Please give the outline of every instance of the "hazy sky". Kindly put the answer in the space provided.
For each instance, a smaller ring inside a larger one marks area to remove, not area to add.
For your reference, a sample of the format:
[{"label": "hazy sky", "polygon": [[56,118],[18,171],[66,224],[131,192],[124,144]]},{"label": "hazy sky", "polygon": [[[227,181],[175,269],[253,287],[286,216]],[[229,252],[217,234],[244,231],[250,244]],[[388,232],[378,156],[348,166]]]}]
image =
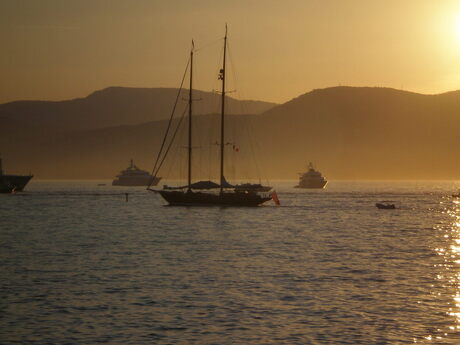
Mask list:
[{"label": "hazy sky", "polygon": [[218,86],[216,79],[225,23],[228,22],[231,59],[239,97],[279,102],[285,102],[312,89],[338,85],[394,87],[424,93],[437,93],[460,88],[460,1],[446,0],[142,0],[0,0],[0,103],[22,99],[41,99],[58,100],[85,96],[95,90],[111,86],[152,87],[177,87],[185,67],[192,37],[196,43],[196,89],[210,90]]}]

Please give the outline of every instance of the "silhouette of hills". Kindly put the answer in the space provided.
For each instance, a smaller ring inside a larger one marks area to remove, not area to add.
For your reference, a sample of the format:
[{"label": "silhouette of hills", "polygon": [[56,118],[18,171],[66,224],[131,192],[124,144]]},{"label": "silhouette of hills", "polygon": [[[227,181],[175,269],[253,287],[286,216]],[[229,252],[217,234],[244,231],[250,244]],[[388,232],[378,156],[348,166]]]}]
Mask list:
[{"label": "silhouette of hills", "polygon": [[[326,175],[344,178],[364,178],[395,179],[414,178],[431,179],[458,178],[460,174],[460,165],[454,157],[460,152],[456,144],[457,133],[460,123],[460,90],[437,95],[427,95],[387,88],[365,87],[333,87],[312,91],[271,109],[264,113],[264,123],[260,127],[260,139],[272,153],[274,157],[285,157],[282,164],[288,167],[296,166],[298,157],[315,162]],[[284,123],[296,123],[289,130],[289,145],[291,154],[283,154],[285,143],[281,146],[275,145],[266,134],[267,129],[282,127]]]},{"label": "silhouette of hills", "polygon": [[[61,101],[18,101],[0,104],[0,122],[13,121],[31,126],[38,126],[42,128],[56,130],[69,130],[90,129],[130,124],[130,125],[169,118],[172,107],[177,96],[178,89],[172,88],[142,88],[110,87],[95,92],[84,98]],[[228,108],[233,114],[255,114],[263,112],[275,105],[274,103],[258,101],[242,101],[227,97]],[[217,112],[221,95],[216,93],[194,90],[194,98],[201,100],[194,104],[195,114],[205,114]],[[186,105],[184,99],[188,99],[188,90],[183,89],[179,97],[178,112],[184,111]]]},{"label": "silhouette of hills", "polygon": [[[460,179],[460,169],[458,135],[460,123],[460,90],[437,95],[426,95],[386,88],[358,87],[334,87],[312,91],[295,98],[285,104],[277,105],[258,115],[229,115],[226,123],[228,143],[226,154],[229,159],[226,169],[229,180],[234,176],[257,177],[256,170],[262,170],[261,177],[297,179],[297,173],[305,170],[306,164],[311,160],[328,179]],[[0,136],[0,149],[5,158],[5,168],[23,171],[32,170],[38,178],[111,178],[128,164],[128,159],[133,157],[141,168],[151,169],[167,123],[164,119],[133,125],[126,125],[58,133],[48,129],[38,132],[32,125]],[[211,113],[194,118],[194,174],[205,178],[217,176],[217,148],[219,116]],[[163,174],[171,178],[180,177],[186,164],[168,164]],[[171,156],[178,157],[185,154],[185,133],[182,129],[178,135],[178,146]],[[253,165],[253,150],[259,165]],[[232,145],[238,146],[239,152],[232,150]]]}]

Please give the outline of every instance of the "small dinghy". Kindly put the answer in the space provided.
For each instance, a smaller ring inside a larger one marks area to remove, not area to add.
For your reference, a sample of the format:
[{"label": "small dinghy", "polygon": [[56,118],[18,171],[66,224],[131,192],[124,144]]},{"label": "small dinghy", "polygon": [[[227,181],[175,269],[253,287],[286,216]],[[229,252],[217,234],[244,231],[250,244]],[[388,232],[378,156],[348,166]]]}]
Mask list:
[{"label": "small dinghy", "polygon": [[396,209],[396,208],[395,204],[389,201],[382,201],[380,202],[375,204],[377,208],[382,209]]}]

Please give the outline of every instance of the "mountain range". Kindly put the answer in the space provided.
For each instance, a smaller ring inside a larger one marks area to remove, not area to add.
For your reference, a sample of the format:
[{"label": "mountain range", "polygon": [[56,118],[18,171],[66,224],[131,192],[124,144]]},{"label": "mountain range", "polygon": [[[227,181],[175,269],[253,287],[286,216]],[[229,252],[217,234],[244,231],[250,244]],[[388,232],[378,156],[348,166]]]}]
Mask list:
[{"label": "mountain range", "polygon": [[[310,160],[329,179],[460,179],[458,134],[460,126],[460,90],[436,95],[427,95],[387,88],[363,87],[333,87],[310,91],[283,104],[265,102],[228,100],[231,115],[227,117],[227,175],[230,180],[234,177],[253,178],[257,176],[282,179],[297,179],[297,173],[304,170]],[[111,178],[133,158],[141,168],[151,169],[165,130],[177,89],[143,89],[109,88],[94,93],[86,98],[60,102],[14,102],[0,105],[0,146],[6,171],[26,172],[30,170],[39,178],[67,178],[72,179]],[[219,95],[194,90],[194,95],[203,101],[196,102],[194,124],[194,173],[200,177],[213,178],[217,173],[217,149],[219,118],[218,114]],[[162,173],[165,177],[176,178],[183,176],[185,168],[178,158],[184,155],[185,133],[183,129],[178,132],[178,143],[172,153],[177,158],[166,164]]]},{"label": "mountain range", "polygon": [[[95,92],[83,98],[61,101],[18,101],[0,104],[0,119],[4,124],[8,123],[21,124],[56,131],[63,131],[102,128],[111,126],[128,125],[133,125],[151,121],[168,119],[176,97],[179,101],[177,108],[178,113],[183,112],[187,105],[188,89],[179,90],[174,88],[140,88],[110,87]],[[240,101],[227,96],[226,101],[229,110],[234,114],[256,114],[261,113],[273,107],[274,103],[258,101]],[[194,112],[198,114],[216,113],[219,109],[221,96],[217,93],[194,90],[193,98],[197,100],[194,104]]]}]

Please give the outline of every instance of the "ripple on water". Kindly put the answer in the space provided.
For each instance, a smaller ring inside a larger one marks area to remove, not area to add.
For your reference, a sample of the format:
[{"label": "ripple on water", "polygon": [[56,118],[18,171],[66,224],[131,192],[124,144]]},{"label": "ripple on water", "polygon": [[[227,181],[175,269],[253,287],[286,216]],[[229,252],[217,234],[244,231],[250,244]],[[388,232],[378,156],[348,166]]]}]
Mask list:
[{"label": "ripple on water", "polygon": [[[441,182],[394,183],[378,182],[332,182],[326,190],[313,192],[291,188],[291,184],[281,182],[277,188],[283,207],[239,208],[186,208],[162,207],[158,196],[135,189],[127,203],[119,189],[109,186],[104,190],[89,182],[31,184],[29,192],[20,196],[1,196],[0,258],[2,275],[0,294],[3,312],[0,318],[0,336],[2,343],[79,344],[85,343],[138,344],[389,344],[407,343],[455,344],[460,337],[460,205],[450,198],[453,183]],[[388,212],[374,208],[375,202],[383,199],[396,200],[402,208]]]}]

